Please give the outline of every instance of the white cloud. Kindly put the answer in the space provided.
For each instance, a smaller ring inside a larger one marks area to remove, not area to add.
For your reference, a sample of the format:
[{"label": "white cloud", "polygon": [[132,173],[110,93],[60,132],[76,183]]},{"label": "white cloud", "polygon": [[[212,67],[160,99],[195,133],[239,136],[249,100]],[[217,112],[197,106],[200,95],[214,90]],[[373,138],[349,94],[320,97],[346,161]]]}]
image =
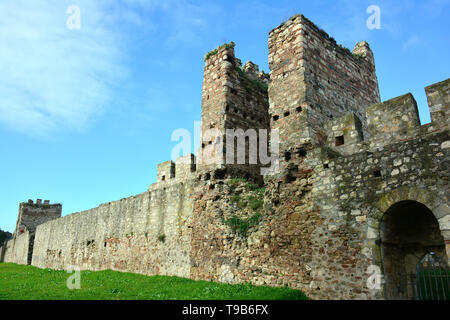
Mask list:
[{"label": "white cloud", "polygon": [[121,36],[114,32],[114,28],[103,19],[104,9],[95,1],[72,1],[81,7],[81,30],[69,30],[66,26],[68,15],[65,10],[71,3],[59,3],[55,5],[54,1],[3,0],[0,4],[0,38],[2,42],[0,53],[0,122],[13,130],[33,136],[48,136],[63,130],[84,130],[92,117],[101,113],[106,103],[110,100],[113,87],[125,72],[120,64],[123,57],[118,42]]},{"label": "white cloud", "polygon": [[[129,47],[134,38],[151,39],[150,32],[164,32],[168,35],[164,44],[171,46],[180,42],[201,43],[201,34],[208,31],[205,17],[216,14],[220,10],[211,4],[200,6],[192,4],[187,0],[167,0],[163,1],[151,0],[64,0],[55,2],[51,0],[1,0],[0,5],[0,75],[0,125],[31,136],[54,136],[62,132],[86,130],[94,119],[101,114],[110,103],[120,98],[117,94],[128,71],[128,63],[133,52]],[[69,30],[66,25],[69,15],[66,11],[69,5],[78,5],[81,10],[81,30]]]}]

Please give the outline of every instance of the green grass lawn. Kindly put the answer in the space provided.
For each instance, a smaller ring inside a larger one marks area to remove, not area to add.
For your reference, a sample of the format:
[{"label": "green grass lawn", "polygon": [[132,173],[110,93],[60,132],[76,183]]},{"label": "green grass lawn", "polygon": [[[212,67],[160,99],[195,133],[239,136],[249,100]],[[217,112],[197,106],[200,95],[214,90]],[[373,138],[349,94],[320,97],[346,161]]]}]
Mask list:
[{"label": "green grass lawn", "polygon": [[160,276],[147,276],[129,273],[123,273],[109,270],[97,272],[81,271],[81,288],[77,290],[69,290],[66,284],[67,280],[71,275],[66,272],[47,269],[40,269],[30,266],[19,265],[8,263],[0,263],[0,300],[307,300],[306,296],[300,291],[287,288],[275,288],[263,286],[254,286],[249,284],[233,285],[202,281],[196,281],[178,277]]}]

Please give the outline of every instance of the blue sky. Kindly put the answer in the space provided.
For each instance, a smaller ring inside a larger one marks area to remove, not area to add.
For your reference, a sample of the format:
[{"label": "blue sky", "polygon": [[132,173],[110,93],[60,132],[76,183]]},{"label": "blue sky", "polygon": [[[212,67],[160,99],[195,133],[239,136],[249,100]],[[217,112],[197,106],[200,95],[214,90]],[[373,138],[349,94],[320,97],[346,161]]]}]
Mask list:
[{"label": "blue sky", "polygon": [[[225,42],[235,41],[236,55],[244,62],[252,60],[268,73],[268,32],[293,15],[301,12],[343,45],[352,49],[357,41],[367,40],[374,52],[382,101],[411,92],[418,102],[422,124],[431,121],[423,87],[450,77],[450,0],[412,1],[270,1],[108,0],[25,0],[1,0],[0,8],[0,228],[12,232],[16,221],[19,202],[40,198],[62,203],[64,215],[84,210],[145,191],[156,179],[156,165],[169,159],[175,143],[170,138],[174,129],[185,128],[193,133],[194,121],[200,121],[204,54]],[[381,29],[370,30],[366,27],[367,7],[373,4],[381,8]],[[81,29],[69,29],[66,25],[69,15],[66,11],[70,5],[78,5],[81,11]]]}]

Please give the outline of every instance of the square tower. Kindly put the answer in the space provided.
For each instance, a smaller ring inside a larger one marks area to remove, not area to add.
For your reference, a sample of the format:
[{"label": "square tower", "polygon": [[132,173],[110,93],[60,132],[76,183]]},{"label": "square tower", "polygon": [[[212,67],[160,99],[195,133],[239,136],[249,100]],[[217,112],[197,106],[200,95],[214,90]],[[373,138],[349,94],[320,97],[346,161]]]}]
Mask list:
[{"label": "square tower", "polygon": [[43,204],[41,199],[37,199],[35,204],[32,199],[27,202],[20,203],[19,208],[19,213],[15,231],[14,234],[14,238],[27,231],[34,235],[36,229],[38,225],[42,224],[47,222],[61,217],[62,213],[62,204],[50,204],[50,200],[45,200]]}]

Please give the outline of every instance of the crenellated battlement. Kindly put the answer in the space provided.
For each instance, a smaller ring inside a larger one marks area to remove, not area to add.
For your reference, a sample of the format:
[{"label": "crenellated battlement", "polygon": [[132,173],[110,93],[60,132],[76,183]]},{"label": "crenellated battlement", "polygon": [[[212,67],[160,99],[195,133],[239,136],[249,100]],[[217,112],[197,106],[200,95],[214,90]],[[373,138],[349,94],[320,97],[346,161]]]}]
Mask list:
[{"label": "crenellated battlement", "polygon": [[445,128],[449,128],[450,120],[450,79],[449,79],[436,83],[425,88],[426,93],[432,121],[436,127]]},{"label": "crenellated battlement", "polygon": [[168,181],[172,181],[187,180],[193,178],[194,174],[196,171],[196,157],[192,154],[186,154],[188,155],[178,157],[175,162],[171,160],[158,164],[157,169],[157,183],[164,183]]},{"label": "crenellated battlement", "polygon": [[355,146],[359,143],[363,141],[363,132],[361,120],[353,113],[351,113],[330,121],[325,125],[325,130],[327,138],[326,145],[330,147],[339,147],[340,152],[343,154],[350,154],[355,152]]},{"label": "crenellated battlement", "polygon": [[420,121],[417,104],[412,94],[408,93],[408,94],[386,101],[380,104],[369,106],[366,111],[370,138],[377,141],[389,143],[393,140],[397,140],[404,139],[413,135],[420,126]]},{"label": "crenellated battlement", "polygon": [[356,114],[350,113],[328,122],[324,126],[327,138],[326,145],[334,148],[343,155],[347,155],[359,152],[363,150],[373,150],[378,149],[390,144],[413,139],[432,133],[444,130],[448,130],[448,118],[450,107],[450,78],[441,82],[426,87],[425,90],[427,94],[430,113],[432,116],[432,123],[421,125],[416,101],[411,93],[406,94],[386,101],[382,103],[372,105],[366,108],[366,113],[368,128],[368,136],[363,137],[361,122]]},{"label": "crenellated battlement", "polygon": [[42,207],[46,207],[50,206],[57,207],[62,207],[62,205],[58,203],[52,204],[51,205],[50,200],[46,200],[42,201],[42,199],[37,199],[35,203],[32,199],[30,199],[26,202],[20,203],[23,205],[37,207],[41,206]]}]

